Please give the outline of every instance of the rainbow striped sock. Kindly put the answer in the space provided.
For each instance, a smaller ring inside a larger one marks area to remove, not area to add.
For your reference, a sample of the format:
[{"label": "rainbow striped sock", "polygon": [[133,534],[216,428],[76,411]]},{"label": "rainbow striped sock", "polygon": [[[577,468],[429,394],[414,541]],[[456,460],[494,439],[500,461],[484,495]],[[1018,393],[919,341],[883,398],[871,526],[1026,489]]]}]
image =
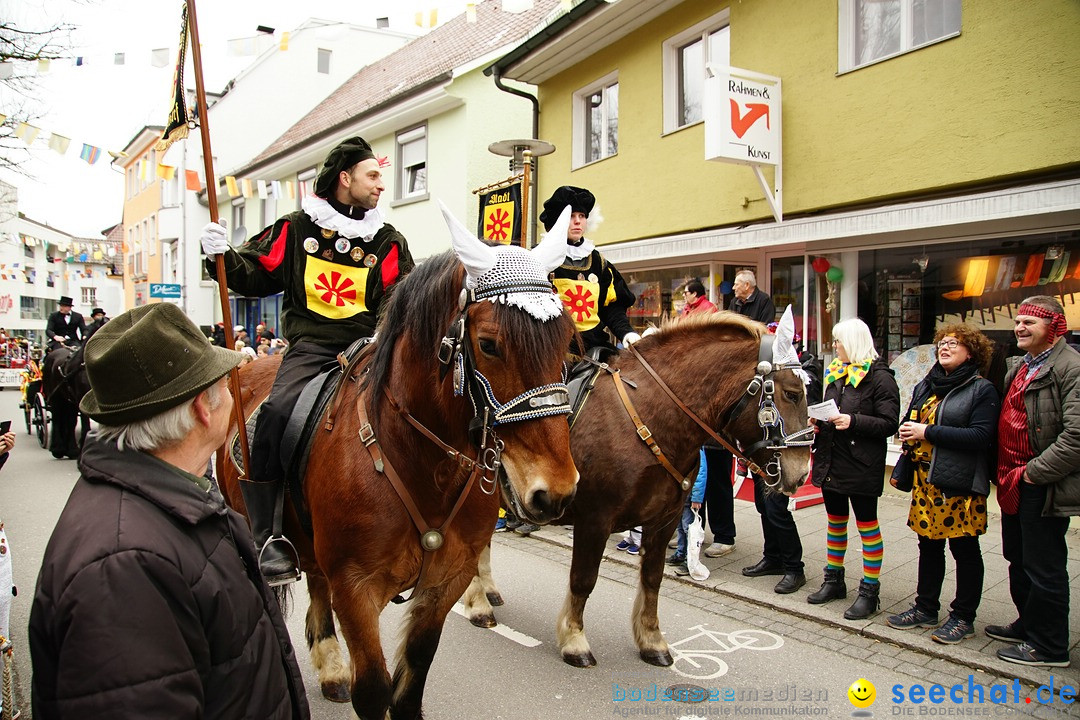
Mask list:
[{"label": "rainbow striped sock", "polygon": [[827,568],[838,569],[843,568],[847,545],[847,528],[849,515],[840,516],[827,514]]},{"label": "rainbow striped sock", "polygon": [[864,579],[867,583],[878,584],[883,554],[883,543],[879,523],[877,519],[867,522],[861,522],[857,520],[856,524],[862,541],[862,548]]}]

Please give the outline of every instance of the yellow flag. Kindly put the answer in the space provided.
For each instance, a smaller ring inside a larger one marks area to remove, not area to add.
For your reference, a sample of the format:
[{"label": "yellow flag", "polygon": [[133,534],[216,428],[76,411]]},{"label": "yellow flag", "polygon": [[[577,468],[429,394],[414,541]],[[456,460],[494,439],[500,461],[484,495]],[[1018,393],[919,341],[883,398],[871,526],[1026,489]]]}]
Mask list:
[{"label": "yellow flag", "polygon": [[418,27],[425,28],[432,28],[436,26],[438,21],[437,16],[438,13],[437,8],[432,8],[426,12],[422,11],[415,13],[415,23]]},{"label": "yellow flag", "polygon": [[296,195],[295,194],[295,185],[293,181],[286,181],[286,188],[289,199],[295,199]]},{"label": "yellow flag", "polygon": [[225,179],[227,190],[231,198],[235,198],[241,195],[237,185],[236,178],[233,176],[226,176]]},{"label": "yellow flag", "polygon": [[158,163],[156,173],[158,177],[167,180],[172,180],[175,175],[176,170],[175,166],[170,166]]},{"label": "yellow flag", "polygon": [[70,139],[52,132],[49,141],[49,148],[62,155],[66,153],[70,144]]},{"label": "yellow flag", "polygon": [[21,122],[16,126],[15,135],[24,141],[27,145],[31,145],[41,129],[24,122]]},{"label": "yellow flag", "polygon": [[243,192],[243,196],[246,198],[251,198],[253,195],[253,191],[251,179],[245,178],[241,179],[241,184]]},{"label": "yellow flag", "polygon": [[284,31],[281,39],[279,45],[279,50],[284,51],[288,50],[290,35],[289,31]]},{"label": "yellow flag", "polygon": [[473,23],[477,22],[476,2],[468,2],[466,5],[466,21],[469,23]]}]

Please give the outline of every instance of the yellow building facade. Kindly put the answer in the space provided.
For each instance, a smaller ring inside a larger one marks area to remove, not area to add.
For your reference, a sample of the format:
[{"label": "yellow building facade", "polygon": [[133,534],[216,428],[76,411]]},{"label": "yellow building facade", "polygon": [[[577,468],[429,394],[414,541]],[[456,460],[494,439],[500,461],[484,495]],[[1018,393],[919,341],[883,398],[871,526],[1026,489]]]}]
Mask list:
[{"label": "yellow building facade", "polygon": [[[707,281],[716,302],[730,302],[729,286],[738,268],[755,270],[759,286],[774,296],[778,311],[791,302],[811,350],[828,358],[831,325],[843,318],[863,316],[890,360],[929,342],[940,323],[961,320],[976,323],[1003,347],[1010,343],[1011,313],[1023,296],[1040,293],[1061,297],[1072,328],[1080,330],[1080,309],[1072,292],[1080,289],[1080,17],[1080,4],[1059,0],[1019,5],[1008,0],[931,0],[920,5],[910,2],[759,0],[726,3],[683,0],[621,0],[617,3],[583,0],[488,69],[492,74],[537,85],[540,138],[556,145],[556,153],[540,158],[539,204],[560,184],[588,187],[596,194],[604,221],[590,236],[622,271],[639,297],[631,320],[642,328],[681,307],[681,287],[694,276]],[[681,121],[679,104],[700,91],[706,60],[781,79],[782,175],[761,167],[770,192],[779,187],[783,218],[778,222],[751,167],[705,160],[708,124],[728,122],[727,116]]]},{"label": "yellow building facade", "polygon": [[122,155],[114,160],[113,165],[124,172],[123,239],[123,263],[125,308],[133,308],[150,302],[150,283],[161,283],[161,257],[158,239],[158,213],[162,206],[161,183],[157,173],[158,159],[154,146],[161,136],[162,127],[144,127],[125,147]]}]

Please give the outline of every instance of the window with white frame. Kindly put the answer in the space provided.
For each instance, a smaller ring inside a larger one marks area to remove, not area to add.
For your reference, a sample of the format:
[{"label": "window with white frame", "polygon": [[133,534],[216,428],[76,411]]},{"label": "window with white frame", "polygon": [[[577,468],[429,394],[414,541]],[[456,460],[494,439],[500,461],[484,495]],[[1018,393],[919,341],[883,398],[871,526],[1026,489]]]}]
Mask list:
[{"label": "window with white frame", "polygon": [[180,203],[181,181],[179,171],[170,179],[164,179],[162,182],[162,207],[177,207]]},{"label": "window with white frame", "polygon": [[148,220],[149,224],[147,237],[148,239],[149,255],[156,255],[157,251],[157,238],[156,215],[152,215]]},{"label": "window with white frame", "polygon": [[618,154],[618,73],[612,73],[575,93],[573,102],[574,168]]},{"label": "window with white frame", "polygon": [[97,305],[96,288],[83,286],[81,289],[81,304],[92,308]]},{"label": "window with white frame", "polygon": [[330,62],[332,55],[332,50],[319,48],[317,51],[317,72],[320,74],[330,74]]},{"label": "window with white frame", "polygon": [[729,11],[725,10],[665,41],[663,46],[664,100],[664,132],[671,132],[703,121],[703,101],[707,62],[725,66],[730,65]]},{"label": "window with white frame", "polygon": [[428,187],[427,178],[427,126],[420,126],[398,134],[396,139],[398,167],[397,176],[397,199],[404,199],[422,196],[426,196]]},{"label": "window with white frame", "polygon": [[838,68],[841,73],[886,59],[959,35],[961,28],[961,0],[839,0]]}]

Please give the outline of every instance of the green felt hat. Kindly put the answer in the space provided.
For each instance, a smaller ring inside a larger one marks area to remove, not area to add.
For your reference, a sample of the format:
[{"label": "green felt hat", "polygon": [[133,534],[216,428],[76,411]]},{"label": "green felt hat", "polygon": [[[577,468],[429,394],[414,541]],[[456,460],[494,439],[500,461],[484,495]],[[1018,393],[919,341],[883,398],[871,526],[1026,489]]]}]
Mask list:
[{"label": "green felt hat", "polygon": [[85,347],[85,362],[91,388],[80,404],[80,409],[101,424],[116,426],[145,420],[189,400],[217,381],[240,363],[243,357],[241,353],[212,345],[195,324],[176,306],[169,302],[137,307],[109,321],[90,338]]}]

